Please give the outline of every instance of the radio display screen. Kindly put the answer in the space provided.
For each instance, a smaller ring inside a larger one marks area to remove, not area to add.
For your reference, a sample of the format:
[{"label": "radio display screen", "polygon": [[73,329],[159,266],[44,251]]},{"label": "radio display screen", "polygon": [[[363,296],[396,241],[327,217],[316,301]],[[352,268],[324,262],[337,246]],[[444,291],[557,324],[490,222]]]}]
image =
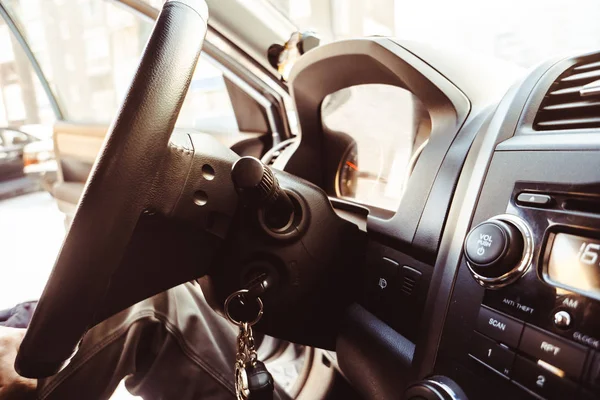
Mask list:
[{"label": "radio display screen", "polygon": [[600,240],[586,237],[562,233],[557,233],[554,238],[547,265],[547,274],[550,279],[555,282],[578,291],[582,291],[590,293],[600,292]]}]

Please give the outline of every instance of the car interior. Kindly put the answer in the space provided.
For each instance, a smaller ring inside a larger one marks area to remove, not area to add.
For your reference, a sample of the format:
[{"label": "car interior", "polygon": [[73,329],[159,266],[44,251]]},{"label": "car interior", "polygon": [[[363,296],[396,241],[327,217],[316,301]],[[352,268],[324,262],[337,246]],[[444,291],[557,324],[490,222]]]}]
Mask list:
[{"label": "car interior", "polygon": [[[72,122],[66,114],[54,124],[53,140],[60,171],[51,191],[66,219],[68,233],[18,354],[15,367],[22,376],[41,379],[61,371],[89,327],[150,296],[197,278],[213,310],[225,315],[224,305],[230,294],[259,282],[264,314],[253,330],[306,348],[306,361],[291,397],[303,399],[395,399],[426,400],[509,399],[600,399],[600,51],[553,57],[527,71],[457,51],[391,37],[371,36],[316,45],[313,35],[299,32],[277,43],[265,24],[257,41],[233,41],[242,24],[252,25],[253,13],[228,14],[234,1],[167,0],[161,10],[141,2],[120,0],[149,21],[148,38],[133,79],[111,124]],[[197,66],[208,60],[220,66],[236,126],[218,134],[177,125],[186,115],[188,90],[195,87]],[[10,7],[0,6],[5,23],[19,29]],[[348,120],[367,134],[357,136],[344,130]],[[25,45],[23,50],[35,61],[34,52]]]}]

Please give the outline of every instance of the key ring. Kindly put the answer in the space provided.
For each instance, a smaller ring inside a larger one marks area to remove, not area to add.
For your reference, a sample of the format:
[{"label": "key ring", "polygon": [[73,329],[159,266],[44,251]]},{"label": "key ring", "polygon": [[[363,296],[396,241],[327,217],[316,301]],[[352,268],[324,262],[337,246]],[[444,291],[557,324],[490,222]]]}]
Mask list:
[{"label": "key ring", "polygon": [[[240,289],[227,297],[224,304],[225,313],[228,320],[240,328],[244,323],[244,322],[236,320],[232,317],[229,311],[229,306],[231,302],[234,298],[238,298],[242,297],[249,292],[247,289]],[[259,322],[263,314],[263,303],[259,296],[255,298],[259,307],[259,311],[256,317],[253,321],[247,323],[250,327],[254,325]]]}]

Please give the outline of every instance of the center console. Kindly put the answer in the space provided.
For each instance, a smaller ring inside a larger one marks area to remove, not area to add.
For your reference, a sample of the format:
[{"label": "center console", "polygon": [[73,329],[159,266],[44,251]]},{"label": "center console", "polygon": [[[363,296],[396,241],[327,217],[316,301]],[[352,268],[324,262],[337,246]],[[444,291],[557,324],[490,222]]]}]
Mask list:
[{"label": "center console", "polygon": [[[600,97],[590,98],[583,88],[595,84],[596,75],[600,73],[600,52],[561,60],[541,66],[510,90],[499,104],[488,127],[479,134],[467,159],[457,188],[436,262],[425,311],[427,318],[422,330],[427,333],[416,346],[415,359],[417,384],[432,390],[431,380],[449,387],[452,399],[470,400],[487,399],[600,399],[600,121],[590,104]],[[423,396],[437,400],[448,395]]]},{"label": "center console", "polygon": [[464,240],[463,253],[442,336],[435,372],[449,377],[459,384],[470,399],[493,398],[600,399],[600,184],[597,176],[600,169],[600,153],[593,151],[497,151],[494,155],[476,209],[471,229]]}]

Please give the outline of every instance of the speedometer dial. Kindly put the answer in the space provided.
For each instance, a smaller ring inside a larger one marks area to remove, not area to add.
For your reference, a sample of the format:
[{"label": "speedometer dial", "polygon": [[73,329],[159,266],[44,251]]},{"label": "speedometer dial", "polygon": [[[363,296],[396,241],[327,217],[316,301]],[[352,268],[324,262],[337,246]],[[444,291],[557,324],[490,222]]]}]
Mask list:
[{"label": "speedometer dial", "polygon": [[336,190],[338,197],[354,198],[356,195],[359,170],[358,165],[357,146],[353,143],[346,151],[338,168],[336,179]]}]

